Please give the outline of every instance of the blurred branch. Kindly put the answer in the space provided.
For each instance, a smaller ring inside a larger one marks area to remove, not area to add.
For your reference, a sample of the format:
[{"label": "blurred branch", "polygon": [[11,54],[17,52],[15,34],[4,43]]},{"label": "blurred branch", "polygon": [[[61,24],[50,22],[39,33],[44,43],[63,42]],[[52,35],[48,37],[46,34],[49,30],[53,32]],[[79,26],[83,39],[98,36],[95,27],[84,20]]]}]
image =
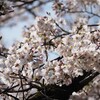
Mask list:
[{"label": "blurred branch", "polygon": [[89,27],[100,26],[100,24],[90,24],[88,25]]},{"label": "blurred branch", "polygon": [[[7,2],[12,2],[13,3],[12,7],[17,9],[14,10],[13,12],[13,10],[6,13],[2,14],[4,16],[0,16],[0,21],[1,25],[5,24],[3,23],[11,19],[12,18],[17,17],[15,16],[19,16],[25,12],[28,12],[34,16],[32,17],[36,17],[37,15],[36,11],[35,10],[35,9],[40,7],[48,3],[54,1],[52,0],[41,1],[37,0],[26,0],[28,1],[24,0],[10,0]],[[35,6],[34,4],[37,2],[37,3]],[[32,7],[29,7],[30,6]]]},{"label": "blurred branch", "polygon": [[86,11],[84,11],[80,10],[82,11],[72,10],[73,11],[69,10],[68,9],[67,13],[74,13],[72,14],[77,13],[85,13],[95,16],[100,17],[100,15],[92,12]]}]

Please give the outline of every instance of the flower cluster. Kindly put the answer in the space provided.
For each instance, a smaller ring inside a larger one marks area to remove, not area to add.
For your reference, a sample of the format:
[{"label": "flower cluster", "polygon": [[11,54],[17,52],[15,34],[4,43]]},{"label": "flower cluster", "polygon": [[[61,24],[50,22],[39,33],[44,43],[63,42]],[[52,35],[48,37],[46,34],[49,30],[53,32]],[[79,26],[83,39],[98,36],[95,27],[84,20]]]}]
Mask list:
[{"label": "flower cluster", "polygon": [[[83,27],[85,31],[80,31],[83,33],[67,33],[69,32],[63,30],[58,24],[56,24],[54,20],[46,17],[39,17],[36,25],[33,26],[23,33],[24,37],[22,42],[16,42],[13,46],[9,48],[7,57],[4,59],[0,58],[0,66],[2,66],[2,68],[0,68],[0,81],[3,86],[8,87],[12,87],[16,85],[18,85],[18,87],[14,88],[14,91],[21,91],[20,88],[21,87],[23,83],[24,84],[22,88],[26,89],[29,88],[31,82],[36,82],[46,84],[55,84],[61,86],[65,84],[67,84],[65,85],[71,84],[73,78],[75,77],[82,76],[83,74],[83,69],[87,71],[88,70],[94,70],[100,72],[100,35],[99,31],[92,33],[86,28],[88,27]],[[59,57],[55,59],[49,60],[48,57],[48,53],[49,51],[53,51],[58,53]],[[23,96],[18,93],[12,93],[12,95],[15,95],[22,100]],[[27,91],[26,93],[25,91],[24,96],[28,96]],[[28,93],[31,94],[33,90],[32,90]]]},{"label": "flower cluster", "polygon": [[99,36],[100,38],[100,34],[99,32],[95,32],[95,33],[77,34],[71,36],[67,36],[62,40],[63,44],[59,44],[57,50],[61,54],[65,57],[67,58],[65,62],[68,63],[65,65],[69,66],[67,65],[74,66],[79,68],[94,69],[100,71],[100,65],[99,67],[100,63],[100,40]]}]

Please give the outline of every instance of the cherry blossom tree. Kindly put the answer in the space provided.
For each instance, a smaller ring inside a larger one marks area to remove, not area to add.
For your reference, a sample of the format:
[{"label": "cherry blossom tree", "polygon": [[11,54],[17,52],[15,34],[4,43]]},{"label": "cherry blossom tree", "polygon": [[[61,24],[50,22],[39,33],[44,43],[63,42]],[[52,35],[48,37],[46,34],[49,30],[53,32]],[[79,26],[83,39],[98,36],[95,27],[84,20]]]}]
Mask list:
[{"label": "cherry blossom tree", "polygon": [[[99,22],[91,24],[90,21],[93,18],[100,18],[99,11],[100,13],[100,0],[53,0],[52,8],[55,12],[55,16],[53,18],[51,15],[52,12],[47,11],[47,16],[36,16],[36,23],[29,27],[24,30],[23,35],[23,41],[19,42],[16,42],[8,49],[5,48],[1,42],[0,46],[0,99],[3,100],[99,100],[100,98],[100,29]],[[16,6],[19,8],[27,10],[25,5],[33,3],[37,0],[8,0],[7,4],[1,7],[2,8],[0,12],[3,16],[9,13],[9,16],[12,12],[12,7],[8,3],[11,2],[14,8]],[[50,60],[50,53],[54,53],[58,56]],[[2,38],[0,37],[0,42]],[[72,20],[69,19],[72,18]]]}]

